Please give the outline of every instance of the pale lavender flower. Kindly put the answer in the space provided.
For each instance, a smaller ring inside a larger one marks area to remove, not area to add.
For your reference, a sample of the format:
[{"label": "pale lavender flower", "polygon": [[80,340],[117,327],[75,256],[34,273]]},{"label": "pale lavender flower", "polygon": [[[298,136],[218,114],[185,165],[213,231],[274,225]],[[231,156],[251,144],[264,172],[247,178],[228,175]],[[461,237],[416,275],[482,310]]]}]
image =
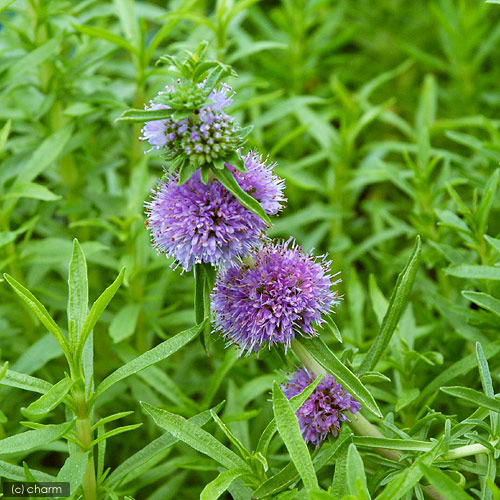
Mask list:
[{"label": "pale lavender flower", "polygon": [[331,286],[337,284],[340,280],[332,282],[329,272],[329,262],[323,258],[318,260],[310,253],[306,254],[290,240],[278,244],[266,243],[260,248],[253,251],[248,258],[253,260],[252,264],[247,265],[247,259],[220,272],[212,296],[212,301],[217,330],[232,343],[237,344],[242,350],[257,351],[266,343],[269,347],[275,344],[283,344],[287,349],[297,334],[308,336],[316,336],[315,324],[319,325],[323,322],[322,315],[329,313],[331,307],[339,302],[338,293],[331,290]]},{"label": "pale lavender flower", "polygon": [[[161,182],[153,193],[152,201],[146,203],[147,211],[147,224],[151,232],[154,247],[168,256],[173,256],[178,264],[185,270],[190,270],[195,263],[226,264],[237,258],[245,256],[257,242],[267,226],[257,215],[243,207],[237,199],[216,180],[203,184],[198,170],[188,181],[178,186],[178,175],[171,175],[165,182]],[[251,152],[242,158],[248,172],[243,173],[226,164],[243,190],[252,195],[263,207],[267,214],[275,215],[282,207],[284,182],[273,174],[273,165],[269,165],[256,154]]]},{"label": "pale lavender flower", "polygon": [[[330,431],[335,438],[340,431],[341,423],[348,420],[347,412],[353,414],[361,410],[361,404],[337,382],[332,375],[326,374],[313,392],[296,413],[304,440],[319,446],[327,437]],[[298,369],[287,383],[282,386],[285,396],[289,399],[299,394],[314,381],[314,377],[305,369]]]}]

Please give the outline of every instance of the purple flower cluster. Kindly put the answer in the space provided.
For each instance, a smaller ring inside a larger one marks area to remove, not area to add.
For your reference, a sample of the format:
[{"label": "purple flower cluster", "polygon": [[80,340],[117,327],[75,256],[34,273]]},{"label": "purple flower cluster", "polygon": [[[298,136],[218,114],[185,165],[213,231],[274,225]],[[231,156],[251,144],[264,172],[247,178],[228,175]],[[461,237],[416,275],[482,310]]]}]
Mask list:
[{"label": "purple flower cluster", "polygon": [[[322,380],[314,391],[296,413],[304,440],[319,446],[327,437],[330,432],[337,437],[342,422],[349,419],[345,412],[355,413],[361,410],[361,404],[338,384],[333,376],[328,373]],[[305,369],[300,369],[295,372],[290,380],[282,386],[285,396],[289,399],[299,394],[314,381],[314,377]]]},{"label": "purple flower cluster", "polygon": [[322,314],[328,313],[333,305],[338,303],[338,293],[331,290],[332,283],[329,271],[329,263],[324,259],[316,260],[312,254],[306,254],[290,240],[275,244],[267,243],[250,254],[253,263],[248,265],[243,261],[220,272],[213,291],[212,300],[217,330],[232,343],[237,344],[242,350],[257,351],[266,343],[269,347],[275,344],[283,344],[287,349],[297,333],[309,336],[316,335],[314,323],[319,324],[323,323]]},{"label": "purple flower cluster", "polygon": [[[232,117],[222,110],[232,103],[232,89],[222,83],[219,89],[210,92],[209,99],[214,102],[202,107],[194,113],[192,117],[182,119],[177,121],[171,118],[146,122],[143,128],[141,140],[147,140],[153,149],[165,149],[170,158],[184,153],[200,165],[218,158],[235,150],[239,141],[237,130]],[[144,107],[148,110],[171,109],[168,105],[151,101],[149,106]],[[172,92],[173,88],[167,87],[167,92]],[[166,93],[161,92],[159,96]]]},{"label": "purple flower cluster", "polygon": [[[188,181],[179,186],[177,174],[170,176],[166,182],[161,182],[153,193],[152,201],[146,203],[147,213],[147,224],[151,232],[154,247],[168,256],[174,256],[178,264],[185,270],[190,270],[195,263],[227,264],[236,258],[245,256],[257,242],[266,226],[259,217],[242,206],[238,200],[217,180],[203,184],[198,170]],[[269,215],[277,214],[283,203],[283,182],[273,174],[272,165],[267,165],[258,154],[251,152],[242,158],[248,172],[242,173],[227,165],[234,175],[241,188],[258,200]]]}]

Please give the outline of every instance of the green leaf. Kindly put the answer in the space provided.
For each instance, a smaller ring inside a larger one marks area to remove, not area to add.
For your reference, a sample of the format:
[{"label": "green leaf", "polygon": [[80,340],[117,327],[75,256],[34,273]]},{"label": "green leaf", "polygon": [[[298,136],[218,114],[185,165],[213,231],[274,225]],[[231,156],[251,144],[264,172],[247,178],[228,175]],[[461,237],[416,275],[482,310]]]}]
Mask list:
[{"label": "green leaf", "polygon": [[338,342],[342,343],[342,337],[339,329],[332,317],[331,315],[327,315],[325,324],[321,326],[324,329],[328,329],[332,334]]},{"label": "green leaf", "polygon": [[114,317],[109,328],[109,334],[115,343],[117,343],[127,339],[134,333],[141,308],[140,304],[126,304]]},{"label": "green leaf", "polygon": [[430,450],[434,446],[433,443],[411,439],[400,439],[365,436],[354,436],[353,441],[357,446],[362,447],[378,449],[387,449],[403,451],[421,451],[425,452]]},{"label": "green leaf", "polygon": [[360,479],[363,490],[369,499],[370,497],[368,491],[366,476],[362,459],[355,445],[356,444],[351,444],[348,449],[347,458],[347,480],[348,490],[351,495],[356,496],[358,493],[357,483]]},{"label": "green leaf", "polygon": [[59,36],[55,36],[33,50],[31,50],[25,55],[17,59],[15,63],[10,66],[5,83],[10,84],[15,84],[22,80],[21,76],[28,71],[31,71],[46,61],[59,53],[61,49],[61,40]]},{"label": "green leaf", "polygon": [[449,387],[441,387],[441,391],[452,396],[465,400],[487,409],[500,413],[500,401],[494,398],[489,397],[478,391],[466,387],[456,386],[451,386]]},{"label": "green leaf", "polygon": [[[157,456],[166,451],[179,440],[167,432],[128,458],[117,467],[110,475],[106,481],[106,484],[113,488],[127,478],[127,482],[132,479],[133,474],[141,470],[140,467]],[[211,415],[209,409],[187,420],[194,425],[201,427],[211,420]],[[222,407],[223,403],[221,403],[214,408],[214,411],[218,411]]]},{"label": "green leaf", "polygon": [[[495,392],[494,392],[492,379],[487,360],[486,360],[483,349],[480,343],[478,341],[476,344],[476,354],[480,376],[483,389],[486,396],[490,398],[495,398]],[[497,433],[499,426],[500,415],[498,415],[495,411],[490,411],[490,419],[492,427],[492,435],[497,437]]]},{"label": "green leaf", "polygon": [[493,248],[499,253],[500,253],[500,239],[494,238],[487,235],[483,235],[486,240],[490,245]]},{"label": "green leaf", "polygon": [[243,475],[248,473],[248,471],[243,469],[230,469],[219,474],[219,476],[205,486],[200,495],[200,500],[215,500],[219,498],[229,487],[234,480]]},{"label": "green leaf", "polygon": [[373,370],[383,353],[387,347],[400,319],[408,300],[416,275],[420,261],[421,245],[420,237],[418,235],[414,248],[404,269],[399,275],[394,289],[391,295],[388,308],[383,320],[380,330],[374,343],[364,358],[359,369],[360,374]]},{"label": "green leaf", "polygon": [[195,295],[194,302],[196,323],[199,323],[206,319],[201,340],[207,354],[209,354],[209,345],[211,340],[210,336],[211,330],[211,301],[210,297],[215,282],[216,274],[212,265],[205,263],[198,264],[195,264],[194,270],[195,282]]},{"label": "green leaf", "polygon": [[110,422],[114,421],[118,419],[123,418],[134,413],[133,411],[123,411],[125,412],[121,412],[107,416],[107,417],[102,418],[91,427],[92,432],[93,431],[97,429],[97,428],[106,424]]},{"label": "green leaf", "polygon": [[293,462],[301,478],[306,489],[311,490],[318,489],[318,483],[312,461],[306,444],[302,436],[297,418],[289,400],[285,396],[276,382],[273,384],[273,409],[278,431],[282,438]]},{"label": "green leaf", "polygon": [[[25,481],[25,473],[23,467],[17,466],[7,462],[0,460],[0,477],[4,479],[8,479],[16,481]],[[36,480],[41,482],[42,481],[52,482],[56,480],[53,476],[43,472],[34,470],[32,469],[31,471]]]},{"label": "green leaf", "polygon": [[116,383],[148,367],[165,359],[176,352],[196,337],[198,336],[204,326],[204,321],[201,324],[184,331],[165,341],[131,361],[122,366],[102,381],[95,391],[93,398],[96,399]]},{"label": "green leaf", "polygon": [[98,444],[116,435],[126,432],[134,430],[142,426],[142,422],[137,424],[133,424],[116,428],[113,429],[98,436],[95,440],[90,443],[89,448],[92,448]]},{"label": "green leaf", "polygon": [[[466,374],[477,367],[476,353],[473,353],[456,362],[440,373],[427,384],[415,404],[415,407],[423,407],[428,404],[430,398],[439,391],[442,386],[448,383],[448,382]],[[500,344],[496,342],[487,344],[484,348],[484,353],[486,360],[495,357],[500,351]]]},{"label": "green leaf", "polygon": [[145,402],[141,402],[142,406],[151,416],[157,425],[166,430],[176,438],[184,442],[196,450],[208,456],[228,469],[235,468],[242,468],[249,471],[248,465],[238,456],[210,434],[191,422],[180,416],[152,406]]},{"label": "green leaf", "polygon": [[[320,375],[308,386],[301,391],[300,393],[290,399],[290,403],[294,412],[298,411],[298,410],[311,395],[321,381],[323,377]],[[265,428],[259,440],[256,451],[261,453],[266,456],[269,445],[273,437],[277,430],[276,420],[273,418]]]},{"label": "green leaf", "polygon": [[139,27],[136,16],[135,7],[133,0],[114,0],[114,4],[118,12],[118,14],[123,31],[128,39],[132,41],[133,44],[139,48],[139,44],[141,43]]},{"label": "green leaf", "polygon": [[28,161],[23,167],[13,187],[15,190],[17,185],[27,183],[33,181],[41,173],[55,162],[62,153],[72,135],[73,125],[69,124],[58,130],[44,140],[41,145],[37,148]]},{"label": "green leaf", "polygon": [[0,440],[0,454],[15,453],[30,450],[36,447],[48,444],[62,437],[73,427],[75,422],[71,421],[56,425],[47,425],[42,428],[25,432],[12,436]]},{"label": "green leaf", "polygon": [[4,376],[0,381],[0,384],[25,390],[42,394],[47,393],[53,386],[48,382],[44,380],[11,370],[7,370]]},{"label": "green leaf", "polygon": [[356,375],[344,365],[319,337],[309,339],[301,339],[298,342],[299,346],[306,350],[326,371],[330,373],[368,410],[381,419],[382,415],[373,397],[370,393],[364,386]]},{"label": "green leaf", "polygon": [[497,189],[500,172],[500,169],[496,169],[489,179],[484,188],[483,193],[482,200],[477,212],[477,222],[478,230],[482,235],[486,232],[488,225],[488,220],[490,213],[495,197]]},{"label": "green leaf", "polygon": [[[1,0],[0,3],[0,12],[1,12],[7,9],[15,0]],[[0,149],[1,151],[1,147]]]},{"label": "green leaf", "polygon": [[242,457],[246,460],[250,459],[250,454],[243,444],[234,434],[229,428],[218,416],[212,409],[210,412],[213,419],[229,440],[236,448]]},{"label": "green leaf", "polygon": [[462,295],[467,299],[479,306],[495,314],[496,316],[500,317],[500,301],[492,296],[482,292],[468,291],[462,291]]},{"label": "green leaf", "polygon": [[199,165],[194,162],[184,161],[179,170],[179,177],[178,184],[179,186],[183,184],[189,180],[200,167]]},{"label": "green leaf", "polygon": [[82,482],[88,465],[88,460],[89,452],[83,452],[78,451],[78,452],[71,454],[66,460],[59,472],[56,479],[59,482],[70,482],[70,491],[75,492]]},{"label": "green leaf", "polygon": [[[68,325],[70,333],[70,339],[74,342],[79,337],[81,330],[88,312],[88,291],[87,268],[85,257],[78,240],[74,239],[72,257],[69,267],[68,280],[68,288],[69,292],[67,309],[68,313]],[[73,338],[71,335],[73,328],[75,335]]]},{"label": "green leaf", "polygon": [[46,309],[31,292],[19,283],[12,277],[4,273],[4,277],[9,284],[19,296],[26,303],[39,319],[41,322],[55,338],[69,359],[69,345],[64,335],[59,328]]},{"label": "green leaf", "polygon": [[172,115],[173,111],[172,109],[141,110],[135,109],[130,109],[123,112],[116,120],[117,121],[142,122],[152,121],[157,120],[162,120],[168,118]]},{"label": "green leaf", "polygon": [[460,265],[456,266],[450,267],[444,270],[446,274],[456,277],[470,279],[500,280],[500,267],[477,265]]},{"label": "green leaf", "polygon": [[419,457],[409,466],[391,480],[384,489],[374,500],[398,500],[414,487],[420,480],[423,474],[419,466],[422,464],[428,465],[432,464],[441,448],[442,440],[434,444],[434,448]]},{"label": "green leaf", "polygon": [[222,170],[214,170],[214,174],[224,187],[230,191],[243,206],[254,213],[270,226],[272,226],[271,220],[258,201],[248,194],[240,187],[231,171],[226,168]]},{"label": "green leaf", "polygon": [[117,35],[112,32],[102,28],[83,25],[79,25],[73,24],[73,28],[79,32],[90,36],[108,41],[114,44],[119,47],[123,48],[132,53],[136,55],[137,51],[136,48],[129,42],[123,38]]},{"label": "green leaf", "polygon": [[437,468],[421,463],[418,465],[423,473],[436,490],[448,500],[474,500],[472,496],[469,495],[461,488],[446,474]]},{"label": "green leaf", "polygon": [[72,380],[68,378],[64,378],[59,382],[51,387],[45,394],[25,408],[21,409],[21,412],[28,418],[33,420],[42,416],[48,413],[58,406],[62,401],[71,388],[73,384]]},{"label": "green leaf", "polygon": [[[299,475],[293,463],[290,462],[276,474],[265,481],[252,493],[252,498],[259,499],[266,497],[271,496],[295,483],[299,479]],[[318,454],[316,454],[313,460],[314,469],[318,472],[332,461],[334,457],[337,457],[336,463],[338,463],[338,457],[339,453],[344,446],[351,438],[352,434],[348,432],[342,432],[335,440],[332,445],[323,444]],[[293,407],[293,397],[291,401]]]},{"label": "green leaf", "polygon": [[35,199],[45,201],[53,201],[61,199],[61,196],[57,195],[44,186],[42,185],[30,182],[25,183],[20,183],[15,185],[13,189],[2,197],[4,199],[13,199],[24,198]]},{"label": "green leaf", "polygon": [[82,354],[87,339],[101,315],[115,294],[122,283],[125,271],[125,268],[122,268],[118,276],[112,284],[107,288],[104,291],[94,303],[82,326],[80,334],[78,338],[76,349],[76,358],[79,359]]}]

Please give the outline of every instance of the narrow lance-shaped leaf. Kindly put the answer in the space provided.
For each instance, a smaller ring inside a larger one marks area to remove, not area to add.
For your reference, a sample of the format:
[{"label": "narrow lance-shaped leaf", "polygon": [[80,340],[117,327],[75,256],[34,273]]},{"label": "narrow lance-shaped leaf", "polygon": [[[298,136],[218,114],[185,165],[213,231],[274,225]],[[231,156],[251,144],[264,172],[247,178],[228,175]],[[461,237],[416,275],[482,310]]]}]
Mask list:
[{"label": "narrow lance-shaped leaf", "polygon": [[64,378],[59,382],[51,387],[50,390],[28,406],[28,407],[21,410],[24,415],[31,419],[36,419],[48,413],[58,406],[62,401],[71,388],[73,384],[72,380],[68,378]]},{"label": "narrow lance-shaped leaf", "polygon": [[213,172],[222,185],[235,196],[238,201],[246,208],[254,213],[270,226],[272,225],[271,220],[258,201],[250,195],[245,192],[239,185],[231,171],[226,168],[221,170],[217,169],[213,170]]},{"label": "narrow lance-shaped leaf", "polygon": [[[471,353],[459,361],[455,362],[431,381],[429,383],[423,390],[415,404],[415,406],[424,408],[428,403],[430,398],[439,391],[441,387],[453,380],[477,368],[477,361],[475,353]],[[487,360],[495,357],[500,353],[500,343],[495,342],[485,345],[484,350],[484,355]]]},{"label": "narrow lance-shaped leaf", "polygon": [[473,497],[468,494],[443,472],[437,468],[420,462],[419,466],[420,470],[425,474],[425,476],[438,492],[448,500],[473,500]]},{"label": "narrow lance-shaped leaf", "polygon": [[205,486],[200,495],[200,500],[217,500],[229,487],[234,480],[249,472],[242,469],[230,469],[219,474],[219,476]]},{"label": "narrow lance-shaped leaf", "polygon": [[[483,348],[478,341],[476,344],[476,353],[481,381],[485,395],[492,399],[496,396],[493,388],[493,383],[487,360],[484,354]],[[500,414],[492,410],[490,412],[490,418],[492,429],[492,433],[494,436],[498,436],[498,431],[500,418]]]},{"label": "narrow lance-shaped leaf", "polygon": [[347,480],[349,493],[354,496],[357,495],[358,483],[359,481],[364,492],[370,498],[368,490],[364,466],[362,459],[355,445],[356,444],[351,444],[348,449],[347,460]]},{"label": "narrow lance-shaped leaf", "polygon": [[45,445],[58,439],[67,433],[74,426],[74,421],[56,425],[49,425],[39,429],[32,430],[8,437],[4,439],[0,440],[0,454],[15,453],[29,450],[38,446]]},{"label": "narrow lance-shaped leaf", "polygon": [[31,292],[19,283],[13,278],[7,274],[3,274],[6,280],[14,290],[35,314],[47,329],[55,338],[67,356],[69,357],[69,345],[64,335],[46,309]]},{"label": "narrow lance-shaped leaf", "polygon": [[123,379],[165,359],[177,351],[197,336],[198,336],[205,324],[203,321],[201,324],[184,331],[167,340],[122,366],[115,371],[105,379],[97,388],[93,398],[96,399],[112,386]]},{"label": "narrow lance-shaped leaf", "polygon": [[237,455],[210,434],[181,416],[173,414],[167,411],[156,408],[144,402],[140,402],[142,406],[151,416],[157,424],[178,439],[184,442],[196,450],[210,457],[228,469],[235,468],[241,468],[249,470],[248,465]]},{"label": "narrow lance-shaped leaf", "polygon": [[[69,293],[67,310],[70,335],[70,339],[73,343],[78,337],[88,312],[88,291],[87,268],[85,257],[77,239],[73,240],[73,252],[69,267],[68,282],[68,287]],[[75,337],[71,336],[74,328]]]},{"label": "narrow lance-shaped leaf", "polygon": [[125,268],[122,268],[118,276],[112,284],[107,288],[104,291],[94,303],[87,317],[84,322],[77,342],[76,351],[76,359],[80,359],[87,339],[101,315],[119,288],[123,280]]},{"label": "narrow lance-shaped leaf", "polygon": [[59,472],[56,480],[62,482],[70,482],[70,491],[76,491],[76,490],[83,480],[88,464],[88,453],[82,453],[78,452],[70,455],[66,460]]},{"label": "narrow lance-shaped leaf", "polygon": [[[126,478],[127,482],[133,478],[135,473],[144,464],[177,443],[178,439],[168,433],[165,433],[128,458],[113,471],[106,480],[106,484],[113,488]],[[206,424],[211,419],[211,415],[209,409],[189,419],[189,422],[200,427]],[[219,411],[223,404],[223,402],[212,409],[215,411]]]},{"label": "narrow lance-shaped leaf", "polygon": [[479,306],[491,312],[500,318],[500,301],[492,296],[482,292],[468,291],[462,291],[462,295],[467,299]]},{"label": "narrow lance-shaped leaf", "polygon": [[166,119],[170,117],[174,110],[170,109],[142,110],[135,109],[130,109],[123,112],[116,120],[117,121],[142,122],[160,120]]},{"label": "narrow lance-shaped leaf", "polygon": [[457,386],[453,386],[449,387],[442,387],[441,391],[452,396],[460,398],[473,403],[484,408],[500,413],[500,401],[491,397],[489,397],[480,392],[470,388]]},{"label": "narrow lance-shaped leaf", "polygon": [[[0,477],[4,479],[8,479],[16,481],[25,481],[25,475],[23,467],[22,467],[0,460]],[[37,481],[44,481],[51,482],[55,481],[54,476],[48,474],[40,471],[31,470],[33,475]]]},{"label": "narrow lance-shaped leaf", "polygon": [[52,384],[44,380],[12,370],[7,369],[6,373],[4,375],[0,380],[0,384],[25,390],[42,394],[44,394],[52,388]]},{"label": "narrow lance-shaped leaf", "polygon": [[375,400],[371,394],[352,371],[344,365],[320,338],[316,337],[311,339],[302,339],[297,342],[297,348],[306,350],[321,366],[326,371],[334,376],[363,406],[377,417],[381,417],[382,415]]},{"label": "narrow lance-shaped leaf", "polygon": [[[265,481],[252,493],[252,498],[259,499],[274,495],[278,492],[283,490],[297,481],[299,476],[294,464],[290,462],[276,474]],[[346,442],[350,440],[352,435],[349,431],[344,430],[335,440],[331,446],[323,445],[318,454],[314,457],[313,462],[314,467],[317,472],[330,463],[335,456],[338,465],[338,457]]]},{"label": "narrow lance-shaped leaf", "polygon": [[374,343],[368,352],[365,356],[359,369],[360,374],[373,370],[388,345],[400,319],[408,300],[416,275],[420,261],[421,245],[421,241],[418,235],[416,243],[404,270],[398,277],[395,287],[391,295],[388,308],[383,320],[380,330]]},{"label": "narrow lance-shaped leaf", "polygon": [[311,490],[318,489],[318,483],[315,470],[306,444],[302,436],[297,418],[293,410],[289,401],[285,396],[276,382],[273,384],[273,409],[278,430],[283,440],[293,462],[301,478],[306,489]]},{"label": "narrow lance-shaped leaf", "polygon": [[[276,421],[274,417],[265,428],[259,440],[256,450],[266,456],[267,454],[268,447],[273,437],[277,430]],[[323,378],[320,374],[315,380],[300,393],[290,399],[290,403],[294,412],[298,410],[310,396],[314,391]]]},{"label": "narrow lance-shaped leaf", "polygon": [[112,32],[102,28],[83,25],[79,25],[73,24],[73,28],[81,33],[108,41],[120,47],[125,49],[134,54],[138,53],[137,52],[136,48],[128,41]]}]

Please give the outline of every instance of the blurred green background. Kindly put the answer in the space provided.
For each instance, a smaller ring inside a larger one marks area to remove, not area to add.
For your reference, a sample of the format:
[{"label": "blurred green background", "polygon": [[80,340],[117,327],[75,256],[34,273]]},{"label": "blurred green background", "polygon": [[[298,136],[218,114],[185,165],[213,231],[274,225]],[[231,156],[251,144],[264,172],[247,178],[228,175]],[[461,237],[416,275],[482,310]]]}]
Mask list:
[{"label": "blurred green background", "polygon": [[[333,272],[341,271],[343,300],[336,319],[344,338],[343,359],[356,366],[358,349],[365,352],[376,333],[398,273],[403,268],[417,234],[424,240],[423,260],[411,300],[381,368],[393,382],[373,384],[372,392],[397,425],[410,428],[427,403],[444,413],[466,416],[470,410],[451,398],[424,390],[439,373],[472,352],[475,340],[487,346],[498,340],[500,307],[484,298],[499,296],[500,201],[496,193],[500,155],[500,6],[477,0],[381,1],[347,0],[218,1],[20,1],[0,3],[0,214],[0,268],[30,288],[63,326],[67,299],[67,268],[74,237],[79,239],[88,260],[91,301],[112,281],[122,265],[127,267],[125,282],[95,330],[95,378],[100,380],[123,362],[194,323],[192,275],[169,269],[170,262],[152,250],[144,223],[143,205],[164,167],[156,152],[144,156],[139,127],[113,121],[128,107],[140,108],[171,80],[164,66],[154,66],[161,54],[177,54],[208,39],[212,55],[233,66],[240,76],[227,82],[237,91],[231,111],[242,125],[255,125],[247,146],[277,162],[277,173],[286,180],[287,207],[269,233],[274,237],[294,236],[303,247],[331,255]],[[146,374],[120,383],[101,400],[102,415],[133,409],[129,423],[145,421],[143,428],[108,441],[107,465],[113,468],[160,433],[137,405],[141,399],[188,417],[225,398],[224,418],[241,440],[251,446],[273,414],[268,400],[273,378],[282,378],[283,361],[272,351],[240,360],[217,339],[208,359],[200,345],[194,343]],[[2,360],[9,360],[13,369],[57,382],[64,366],[55,343],[4,282],[0,284],[0,345]],[[216,465],[180,445],[141,478],[123,488],[141,499],[196,498],[202,486],[215,477]],[[19,432],[20,407],[28,405],[33,396],[5,386],[0,389],[1,437]],[[63,464],[58,443],[31,454],[30,465],[50,471]],[[478,388],[477,372],[456,370],[460,383]],[[498,380],[498,359],[490,365]],[[326,339],[337,351],[340,345]]]}]

